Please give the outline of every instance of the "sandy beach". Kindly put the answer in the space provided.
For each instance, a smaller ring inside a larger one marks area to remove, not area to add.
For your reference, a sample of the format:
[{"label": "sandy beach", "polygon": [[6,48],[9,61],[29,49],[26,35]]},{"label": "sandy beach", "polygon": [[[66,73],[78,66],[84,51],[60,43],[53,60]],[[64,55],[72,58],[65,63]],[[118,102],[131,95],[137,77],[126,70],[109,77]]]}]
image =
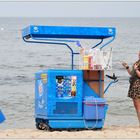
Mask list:
[{"label": "sandy beach", "polygon": [[17,129],[7,130],[9,129],[4,130],[0,130],[0,139],[8,139],[10,138],[15,139],[19,138],[26,139],[40,139],[45,138],[52,139],[56,138],[61,139],[75,138],[73,139],[80,138],[101,138],[105,139],[110,138],[121,138],[119,139],[126,138],[132,139],[136,138],[139,139],[140,137],[140,128],[137,126],[109,126],[111,127],[106,127],[101,130],[90,130],[72,131],[53,131],[51,132],[38,130],[34,128],[35,129]]}]

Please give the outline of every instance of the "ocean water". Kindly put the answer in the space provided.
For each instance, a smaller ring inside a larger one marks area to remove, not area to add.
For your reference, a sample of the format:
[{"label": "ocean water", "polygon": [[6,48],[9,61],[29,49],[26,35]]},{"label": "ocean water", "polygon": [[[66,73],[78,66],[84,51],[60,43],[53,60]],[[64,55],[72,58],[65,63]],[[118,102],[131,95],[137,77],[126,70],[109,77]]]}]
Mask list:
[{"label": "ocean water", "polygon": [[[140,18],[0,18],[0,107],[6,116],[6,120],[4,124],[0,124],[0,129],[21,128],[35,128],[34,115],[34,73],[38,71],[43,69],[54,68],[70,68],[70,53],[65,47],[53,45],[49,46],[50,45],[29,44],[24,42],[22,39],[21,30],[25,27],[32,24],[39,25],[57,25],[90,26],[111,26],[116,27],[117,31],[117,35],[115,40],[107,48],[113,48],[113,70],[105,72],[108,74],[112,74],[113,72],[118,76],[119,82],[111,86],[106,95],[105,96],[109,105],[109,109],[106,118],[105,125],[115,125],[119,126],[124,125],[138,125],[138,122],[134,107],[131,99],[127,97],[127,93],[129,85],[128,81],[129,77],[126,71],[122,67],[120,62],[125,61],[131,66],[138,58],[137,54],[140,49]],[[91,40],[88,42],[82,40],[82,46],[91,46],[96,42]],[[108,83],[109,79],[105,78],[105,87]],[[77,50],[78,51],[74,44],[70,44]],[[77,65],[78,58],[76,58],[75,61]]]}]

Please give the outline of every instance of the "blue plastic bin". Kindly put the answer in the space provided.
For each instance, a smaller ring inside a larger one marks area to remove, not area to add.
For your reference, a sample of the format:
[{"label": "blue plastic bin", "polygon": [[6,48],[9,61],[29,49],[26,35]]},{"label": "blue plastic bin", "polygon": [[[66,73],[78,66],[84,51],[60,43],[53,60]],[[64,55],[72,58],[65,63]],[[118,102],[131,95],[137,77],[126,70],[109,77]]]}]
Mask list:
[{"label": "blue plastic bin", "polygon": [[0,123],[2,123],[5,119],[5,117],[1,110],[0,111]]},{"label": "blue plastic bin", "polygon": [[84,119],[90,120],[94,120],[92,119],[96,120],[105,119],[105,117],[107,109],[106,100],[102,98],[96,98],[92,96],[88,97],[85,97],[83,104],[84,102]]}]

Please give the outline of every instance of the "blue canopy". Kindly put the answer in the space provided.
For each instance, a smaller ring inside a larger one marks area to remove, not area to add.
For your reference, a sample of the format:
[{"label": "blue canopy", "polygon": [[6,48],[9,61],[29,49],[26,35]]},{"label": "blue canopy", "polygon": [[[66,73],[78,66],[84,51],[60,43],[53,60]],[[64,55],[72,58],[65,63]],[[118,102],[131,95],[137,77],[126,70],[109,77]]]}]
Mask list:
[{"label": "blue canopy", "polygon": [[90,27],[68,26],[42,26],[30,25],[22,30],[22,34],[23,38],[29,39],[30,38],[66,38],[83,39],[102,39],[106,38],[113,37],[115,36],[116,32],[115,28],[109,27]]},{"label": "blue canopy", "polygon": [[[66,43],[67,42],[74,42],[75,40],[69,40],[70,39],[100,39],[100,42],[93,46],[92,45],[92,49],[100,45],[101,45],[100,48],[101,49],[110,43],[115,39],[116,31],[116,29],[112,27],[88,27],[70,26],[46,26],[30,25],[22,30],[22,37],[25,42],[32,43],[37,43],[50,44],[54,44],[58,45],[65,46],[71,51],[72,65],[71,65],[73,70],[74,64],[74,55],[78,55],[79,53],[74,52],[71,46]],[[76,41],[78,47],[82,47],[79,40],[76,40]],[[111,38],[109,41],[108,39],[106,43],[103,43],[103,40],[111,37]],[[69,39],[67,40],[64,39]],[[63,37],[63,41],[62,39]]]}]

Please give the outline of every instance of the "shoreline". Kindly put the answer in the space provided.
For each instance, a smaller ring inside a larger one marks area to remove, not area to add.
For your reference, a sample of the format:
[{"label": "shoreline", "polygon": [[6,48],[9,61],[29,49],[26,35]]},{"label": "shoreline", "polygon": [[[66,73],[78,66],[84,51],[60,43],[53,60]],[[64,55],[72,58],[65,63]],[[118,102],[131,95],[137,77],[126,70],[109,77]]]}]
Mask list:
[{"label": "shoreline", "polygon": [[0,130],[0,139],[4,139],[8,138],[15,139],[41,139],[45,138],[54,139],[70,139],[83,138],[81,139],[90,138],[98,138],[102,139],[113,138],[121,139],[126,138],[137,139],[139,138],[140,140],[140,127],[138,126],[109,126],[104,128],[100,130],[87,130],[73,131],[69,131],[65,130],[61,131],[56,130],[51,132],[47,131],[37,130],[36,128],[30,129],[26,128],[20,129],[10,129]]}]

